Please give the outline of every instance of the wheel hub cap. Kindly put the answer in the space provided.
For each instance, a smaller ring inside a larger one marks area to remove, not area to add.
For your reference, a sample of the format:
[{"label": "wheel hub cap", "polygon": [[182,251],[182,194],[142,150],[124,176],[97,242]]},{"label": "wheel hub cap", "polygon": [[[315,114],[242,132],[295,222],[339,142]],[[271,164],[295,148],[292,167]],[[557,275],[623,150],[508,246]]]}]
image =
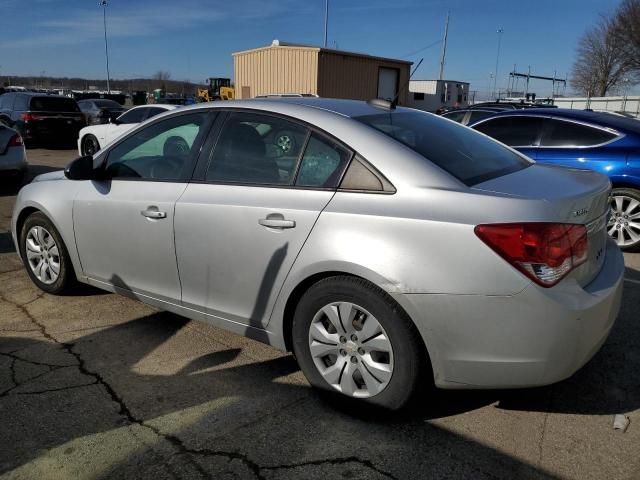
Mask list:
[{"label": "wheel hub cap", "polygon": [[34,226],[28,231],[25,243],[25,253],[27,261],[31,270],[38,280],[46,284],[52,284],[58,279],[60,272],[60,260],[58,247],[53,237],[44,227],[38,226]]},{"label": "wheel hub cap", "polygon": [[394,360],[392,347],[385,330],[376,318],[360,306],[347,302],[336,302],[327,305],[318,311],[311,322],[309,334],[309,347],[313,361],[320,374],[332,387],[346,395],[358,398],[364,398],[376,395],[385,389],[393,374]]},{"label": "wheel hub cap", "polygon": [[630,246],[640,242],[640,202],[632,197],[621,195],[611,197],[610,201],[611,215],[607,226],[609,235],[616,241],[619,246]]}]

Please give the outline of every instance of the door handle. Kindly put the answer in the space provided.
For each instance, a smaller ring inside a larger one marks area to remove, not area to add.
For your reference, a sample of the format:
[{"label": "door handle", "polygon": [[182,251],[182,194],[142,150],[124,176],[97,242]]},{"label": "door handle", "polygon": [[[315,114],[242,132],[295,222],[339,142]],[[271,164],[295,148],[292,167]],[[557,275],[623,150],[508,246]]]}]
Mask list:
[{"label": "door handle", "polygon": [[153,219],[163,219],[167,216],[166,212],[160,211],[159,211],[157,207],[148,207],[147,209],[140,212],[142,216]]},{"label": "door handle", "polygon": [[292,220],[285,219],[283,215],[279,214],[268,214],[267,217],[258,221],[259,224],[266,227],[284,229],[293,228],[296,226],[296,222]]}]

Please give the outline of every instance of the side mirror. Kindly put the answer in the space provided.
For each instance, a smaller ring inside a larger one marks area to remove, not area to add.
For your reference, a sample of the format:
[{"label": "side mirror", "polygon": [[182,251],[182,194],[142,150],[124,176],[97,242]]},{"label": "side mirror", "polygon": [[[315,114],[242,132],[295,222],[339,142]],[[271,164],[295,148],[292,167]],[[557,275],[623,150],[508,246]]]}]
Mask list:
[{"label": "side mirror", "polygon": [[74,160],[68,164],[64,171],[66,177],[71,180],[92,180],[98,178],[98,171],[93,168],[93,156],[83,156]]}]

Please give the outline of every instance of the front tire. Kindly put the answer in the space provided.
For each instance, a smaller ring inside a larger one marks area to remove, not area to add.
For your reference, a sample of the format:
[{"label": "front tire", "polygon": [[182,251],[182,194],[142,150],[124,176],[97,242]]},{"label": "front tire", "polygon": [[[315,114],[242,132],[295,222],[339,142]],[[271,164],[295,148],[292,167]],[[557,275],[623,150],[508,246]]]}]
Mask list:
[{"label": "front tire", "polygon": [[610,200],[611,216],[607,228],[609,234],[623,251],[634,252],[640,250],[640,191],[629,188],[614,188],[611,193]]},{"label": "front tire", "polygon": [[88,156],[92,156],[96,154],[100,150],[100,146],[98,141],[96,137],[91,134],[87,134],[82,140],[81,144],[81,148],[82,154]]},{"label": "front tire", "polygon": [[20,233],[20,250],[23,261],[28,274],[36,286],[47,293],[59,295],[69,292],[76,283],[74,271],[66,248],[58,231],[46,216],[40,212],[35,212],[26,219]]},{"label": "front tire", "polygon": [[343,401],[356,401],[393,410],[400,409],[409,401],[423,379],[425,384],[431,382],[422,376],[428,370],[423,368],[428,359],[416,328],[406,315],[387,293],[365,280],[348,276],[337,276],[322,280],[311,287],[302,297],[296,309],[292,327],[293,349],[301,369],[312,386],[347,397]]}]

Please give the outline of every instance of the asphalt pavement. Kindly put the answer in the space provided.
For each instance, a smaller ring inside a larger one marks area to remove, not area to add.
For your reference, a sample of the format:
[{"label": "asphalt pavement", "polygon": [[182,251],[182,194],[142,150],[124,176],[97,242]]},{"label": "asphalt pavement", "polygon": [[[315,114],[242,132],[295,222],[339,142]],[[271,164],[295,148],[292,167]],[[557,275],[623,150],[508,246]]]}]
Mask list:
[{"label": "asphalt pavement", "polygon": [[[602,350],[574,377],[550,387],[511,391],[429,391],[407,411],[398,415],[348,409],[310,389],[292,357],[261,344],[182,317],[157,310],[130,299],[87,288],[73,296],[57,297],[42,293],[30,281],[16,254],[8,232],[16,188],[6,184],[0,186],[0,478],[17,479],[121,478],[188,479],[408,479],[437,478],[466,479],[640,479],[640,254],[624,255],[627,266],[623,304],[618,321]],[[77,151],[28,150],[32,174],[63,167]],[[612,429],[615,414],[624,414],[631,420],[626,432]]]}]

